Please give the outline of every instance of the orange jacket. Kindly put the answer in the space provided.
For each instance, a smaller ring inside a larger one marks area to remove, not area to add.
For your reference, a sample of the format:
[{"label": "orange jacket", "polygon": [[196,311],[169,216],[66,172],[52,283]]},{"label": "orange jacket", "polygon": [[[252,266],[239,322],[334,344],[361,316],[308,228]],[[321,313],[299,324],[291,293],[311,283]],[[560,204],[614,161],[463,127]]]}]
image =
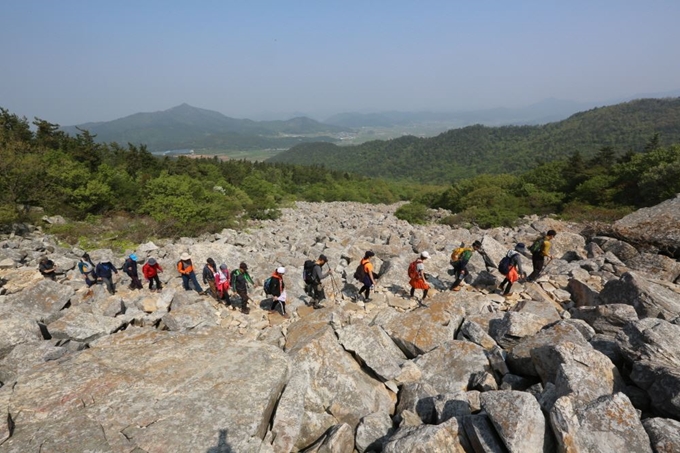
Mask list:
[{"label": "orange jacket", "polygon": [[[194,271],[193,266],[191,260],[186,261],[180,260],[177,264],[177,269],[180,274],[188,275],[189,274]],[[184,263],[188,263],[188,265],[186,264]]]}]

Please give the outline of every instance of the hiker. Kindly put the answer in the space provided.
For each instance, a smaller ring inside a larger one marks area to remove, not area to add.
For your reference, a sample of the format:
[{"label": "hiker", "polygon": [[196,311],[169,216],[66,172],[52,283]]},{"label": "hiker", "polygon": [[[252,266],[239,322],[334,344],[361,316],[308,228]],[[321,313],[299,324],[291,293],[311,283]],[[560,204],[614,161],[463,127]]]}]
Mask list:
[{"label": "hiker", "polygon": [[48,278],[52,280],[56,280],[56,269],[55,265],[53,261],[46,257],[42,257],[39,262],[39,268],[38,266],[39,271],[43,277]]},{"label": "hiker", "polygon": [[111,295],[115,294],[115,285],[113,281],[113,273],[118,273],[114,265],[111,263],[112,259],[111,257],[105,257],[96,267],[96,272],[97,276],[106,286],[108,291]]},{"label": "hiker", "polygon": [[191,282],[193,285],[195,290],[200,294],[206,294],[198,282],[195,274],[193,264],[191,260],[191,256],[187,252],[183,252],[180,257],[180,259],[177,263],[177,269],[181,276],[182,280],[183,288],[187,291],[191,290],[189,283]]},{"label": "hiker", "polygon": [[255,286],[252,279],[248,272],[248,267],[245,262],[241,262],[238,269],[232,271],[231,278],[232,284],[236,292],[241,297],[241,312],[245,314],[249,314],[250,310],[248,306],[249,297],[247,291],[248,285]]},{"label": "hiker", "polygon": [[217,272],[217,266],[215,262],[212,258],[208,258],[202,272],[202,277],[203,283],[209,285],[211,294],[215,299],[218,299],[216,286],[215,281],[215,275]]},{"label": "hiker", "polygon": [[217,298],[219,302],[223,302],[227,307],[231,306],[234,310],[236,308],[231,305],[229,294],[228,291],[231,285],[231,280],[227,264],[221,264],[217,273],[215,273],[215,285],[217,293]]},{"label": "hiker", "polygon": [[86,284],[90,289],[97,282],[96,267],[92,261],[88,253],[84,253],[81,258],[78,264],[78,268],[81,274],[84,278]]},{"label": "hiker", "polygon": [[410,264],[408,269],[409,283],[411,287],[410,293],[410,297],[413,298],[415,294],[415,289],[423,289],[422,301],[426,298],[429,289],[429,285],[425,279],[424,266],[424,261],[431,257],[427,251],[423,251],[417,259]]},{"label": "hiker", "polygon": [[309,260],[304,263],[303,278],[305,285],[305,293],[312,297],[312,307],[316,309],[323,307],[319,304],[326,298],[322,280],[326,278],[330,275],[330,271],[323,273],[322,268],[328,261],[325,255],[321,254],[316,261]]},{"label": "hiker", "polygon": [[545,258],[549,257],[552,261],[553,257],[550,253],[551,245],[551,241],[556,235],[556,231],[551,229],[545,235],[540,237],[533,242],[529,249],[532,254],[533,271],[526,280],[532,282],[538,278],[545,265]]},{"label": "hiker", "polygon": [[499,286],[503,296],[509,296],[512,285],[521,278],[526,278],[526,274],[523,269],[521,261],[521,254],[526,254],[526,247],[524,243],[518,243],[514,250],[509,250],[506,255],[501,261],[498,266],[499,271],[506,277]]},{"label": "hiker", "polygon": [[[149,282],[149,290],[153,292],[156,291],[161,292],[162,286],[158,274],[164,271],[162,268],[157,262],[154,258],[149,258],[147,262],[143,265],[142,270],[144,276]],[[154,282],[156,287],[154,290]]]},{"label": "hiker", "polygon": [[453,291],[460,291],[462,287],[462,283],[464,279],[469,273],[467,269],[467,264],[475,251],[479,252],[481,249],[481,242],[477,240],[472,243],[472,248],[466,248],[463,244],[452,252],[451,259],[456,279],[450,289]]},{"label": "hiker", "polygon": [[132,253],[124,262],[122,270],[126,274],[131,278],[131,282],[129,286],[130,290],[142,289],[143,287],[138,275],[137,262],[138,258],[136,254]]},{"label": "hiker", "polygon": [[364,302],[370,302],[370,289],[374,286],[377,275],[373,271],[373,265],[370,260],[371,258],[375,256],[374,252],[369,250],[365,254],[358,267],[355,273],[355,277],[363,283],[363,287],[359,291],[359,295],[365,292]]},{"label": "hiker", "polygon": [[283,278],[286,271],[285,267],[279,267],[271,274],[271,280],[269,280],[269,284],[266,292],[272,296],[273,301],[270,312],[274,311],[277,305],[281,305],[281,315],[288,318],[285,307],[286,301],[286,297],[285,284]]}]

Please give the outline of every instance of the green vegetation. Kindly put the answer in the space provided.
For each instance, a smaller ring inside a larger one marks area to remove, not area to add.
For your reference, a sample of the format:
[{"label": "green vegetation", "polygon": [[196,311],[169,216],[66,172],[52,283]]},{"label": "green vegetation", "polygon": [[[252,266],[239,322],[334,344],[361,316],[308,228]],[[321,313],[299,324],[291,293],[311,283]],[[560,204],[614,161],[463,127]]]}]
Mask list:
[{"label": "green vegetation", "polygon": [[74,137],[62,132],[57,125],[38,119],[34,120],[35,132],[26,120],[0,108],[0,225],[30,219],[32,207],[42,207],[47,214],[59,214],[79,222],[75,225],[57,226],[52,230],[66,240],[82,242],[87,237],[96,237],[97,241],[117,243],[122,247],[128,240],[141,241],[146,238],[198,234],[241,225],[249,219],[277,218],[280,207],[296,200],[333,201],[337,200],[376,203],[391,203],[413,197],[422,187],[408,184],[372,180],[368,178],[325,169],[319,166],[305,167],[286,164],[270,164],[237,160],[174,158],[156,158],[142,146],[97,143],[89,132],[81,132]]},{"label": "green vegetation", "polygon": [[647,141],[656,133],[660,134],[662,146],[680,142],[680,98],[666,99],[647,99],[594,109],[576,114],[565,120],[540,126],[519,126],[487,127],[478,125],[452,130],[431,138],[421,138],[406,136],[386,141],[373,141],[354,146],[338,146],[331,143],[303,143],[271,158],[267,162],[282,162],[296,164],[323,165],[331,169],[390,179],[445,184],[480,175],[505,173],[520,174],[543,163],[561,159],[579,150],[584,159],[592,158],[602,147],[610,147],[618,152],[615,157],[629,151],[642,151]]}]

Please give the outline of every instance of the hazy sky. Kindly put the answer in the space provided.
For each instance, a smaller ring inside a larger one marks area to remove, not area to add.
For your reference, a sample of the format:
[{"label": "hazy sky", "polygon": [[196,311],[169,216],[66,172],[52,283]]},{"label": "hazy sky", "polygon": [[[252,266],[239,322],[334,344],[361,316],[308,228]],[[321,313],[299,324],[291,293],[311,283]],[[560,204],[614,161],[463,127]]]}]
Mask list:
[{"label": "hazy sky", "polygon": [[64,125],[113,119],[141,111],[163,110],[184,102],[241,118],[268,112],[305,112],[319,117],[345,111],[414,110],[449,111],[503,106],[520,107],[551,97],[581,101],[606,100],[643,93],[680,89],[680,0],[460,1],[325,1],[300,1],[42,0],[1,1],[0,7],[0,106],[31,119],[35,116]]}]

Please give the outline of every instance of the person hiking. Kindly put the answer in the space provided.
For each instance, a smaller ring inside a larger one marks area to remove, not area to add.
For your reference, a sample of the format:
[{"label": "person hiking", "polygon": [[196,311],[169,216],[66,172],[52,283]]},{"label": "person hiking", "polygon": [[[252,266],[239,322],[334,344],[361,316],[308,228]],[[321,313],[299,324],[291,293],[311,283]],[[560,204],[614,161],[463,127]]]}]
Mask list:
[{"label": "person hiking", "polygon": [[523,269],[521,259],[521,254],[526,254],[526,247],[524,243],[518,243],[514,250],[509,250],[506,255],[499,264],[498,269],[506,277],[499,286],[503,296],[509,296],[512,285],[521,278],[526,278],[526,274]]},{"label": "person hiking", "polygon": [[272,296],[273,302],[269,313],[274,312],[278,304],[281,306],[281,316],[288,317],[285,307],[287,295],[285,289],[285,283],[283,277],[286,271],[285,267],[279,267],[272,273],[270,282],[266,291]]},{"label": "person hiking", "polygon": [[190,291],[190,282],[193,284],[195,291],[202,295],[206,293],[202,288],[198,282],[195,274],[191,256],[185,252],[181,254],[180,259],[177,263],[177,269],[180,274],[182,278],[182,283],[183,287],[186,291]]},{"label": "person hiking", "polygon": [[115,284],[113,281],[113,273],[117,274],[118,272],[114,265],[111,263],[112,259],[109,255],[108,257],[103,258],[101,262],[96,266],[96,272],[97,276],[106,286],[108,291],[111,295],[115,294]]},{"label": "person hiking", "polygon": [[451,256],[451,264],[453,265],[454,273],[456,279],[450,289],[453,291],[460,291],[462,287],[462,283],[464,279],[469,273],[467,266],[470,259],[475,251],[479,252],[481,249],[481,242],[477,240],[472,243],[472,248],[464,247],[463,243],[460,247],[454,250]]},{"label": "person hiking", "polygon": [[46,257],[42,257],[39,262],[38,270],[44,278],[48,278],[52,280],[56,280],[56,269],[55,265],[53,261]]},{"label": "person hiking", "polygon": [[305,262],[304,266],[303,277],[305,284],[305,292],[312,297],[312,307],[316,309],[323,307],[320,304],[326,297],[322,281],[330,275],[330,271],[323,273],[323,267],[328,262],[327,257],[322,253],[316,261],[309,260]]},{"label": "person hiking", "polygon": [[418,258],[410,264],[408,269],[409,283],[411,287],[410,293],[410,297],[413,298],[415,294],[415,289],[423,289],[422,301],[426,298],[428,291],[430,287],[425,278],[424,267],[424,261],[431,257],[427,251],[420,252],[419,258]]},{"label": "person hiking", "polygon": [[202,273],[202,277],[203,283],[208,285],[210,289],[209,291],[214,298],[219,300],[217,295],[217,291],[215,281],[215,275],[217,272],[217,266],[215,262],[212,258],[207,258],[206,264],[204,266]]},{"label": "person hiking", "polygon": [[373,265],[370,260],[375,254],[374,252],[369,250],[365,254],[358,267],[355,276],[363,283],[363,287],[359,291],[359,295],[365,292],[364,302],[370,302],[370,289],[374,287],[377,275],[373,271]]},{"label": "person hiking", "polygon": [[78,264],[78,268],[81,274],[84,278],[86,285],[90,288],[96,284],[97,280],[96,269],[96,265],[92,261],[88,253],[84,253],[81,258]]},{"label": "person hiking", "polygon": [[[142,270],[143,275],[149,282],[149,290],[153,292],[154,291],[161,291],[162,287],[158,274],[164,271],[162,268],[157,262],[154,258],[149,258],[147,262],[143,265]],[[154,290],[154,282],[156,287]]]},{"label": "person hiking", "polygon": [[545,260],[548,256],[552,261],[553,257],[550,253],[551,247],[551,240],[555,238],[556,234],[556,231],[551,229],[544,235],[535,240],[532,244],[529,249],[532,255],[533,272],[525,279],[530,282],[534,282],[539,276],[545,265]]},{"label": "person hiking", "polygon": [[231,280],[233,286],[236,292],[241,298],[241,312],[245,314],[249,314],[250,310],[248,306],[249,297],[247,291],[248,285],[255,286],[252,279],[248,272],[248,267],[245,262],[241,262],[238,269],[232,271]]},{"label": "person hiking", "polygon": [[230,289],[231,283],[230,273],[226,264],[221,264],[218,271],[215,275],[215,286],[217,291],[217,295],[218,301],[223,302],[227,307],[231,306],[233,310],[235,308],[231,304],[228,290]]},{"label": "person hiking", "polygon": [[129,286],[130,290],[142,289],[143,287],[138,275],[137,260],[138,258],[136,254],[132,253],[124,262],[122,270],[126,274],[131,278],[131,282]]}]

